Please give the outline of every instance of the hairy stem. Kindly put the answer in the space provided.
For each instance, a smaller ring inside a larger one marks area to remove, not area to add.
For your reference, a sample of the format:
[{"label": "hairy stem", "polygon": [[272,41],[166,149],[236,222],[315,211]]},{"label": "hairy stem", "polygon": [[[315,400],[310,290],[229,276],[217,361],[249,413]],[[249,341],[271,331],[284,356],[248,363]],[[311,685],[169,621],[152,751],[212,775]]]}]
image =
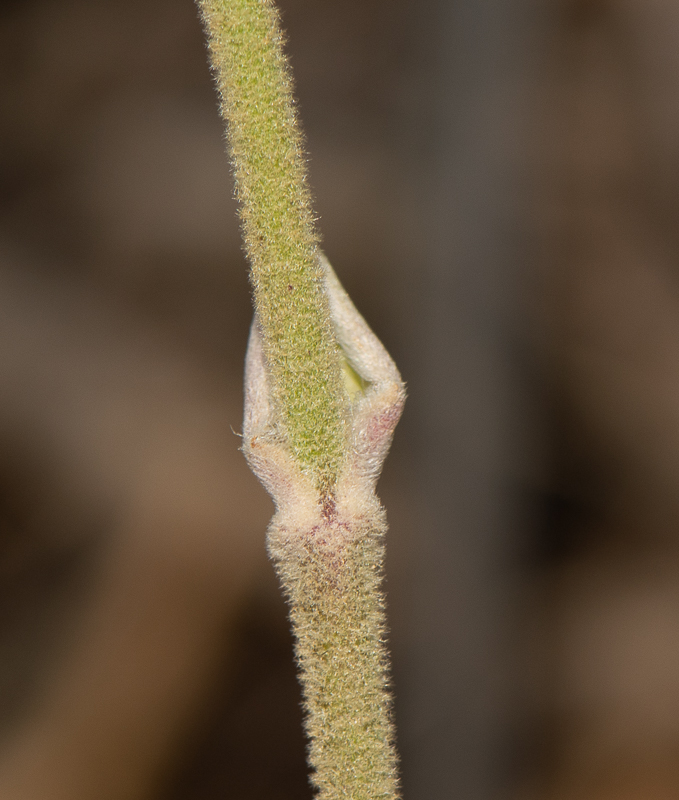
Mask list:
[{"label": "hairy stem", "polygon": [[373,490],[404,402],[404,386],[390,357],[355,308],[319,250],[304,169],[304,162],[276,9],[270,0],[200,0],[225,118],[255,299],[256,317],[248,348],[243,449],[251,467],[275,500],[277,511],[268,531],[268,546],[289,602],[306,710],[310,765],[319,800],[395,800],[398,796],[397,760],[391,714],[383,598],[380,588],[386,521]]},{"label": "hairy stem", "polygon": [[298,537],[273,525],[269,533],[269,548],[289,600],[307,716],[305,724],[310,743],[309,760],[313,771],[311,779],[318,791],[318,800],[391,800],[398,795],[397,768],[388,684],[388,658],[385,643],[384,601],[380,588],[385,523],[378,520],[369,525],[354,522],[353,526],[335,521],[327,521]]},{"label": "hairy stem", "polygon": [[318,241],[306,177],[302,141],[292,97],[292,81],[282,48],[282,37],[276,8],[271,0],[198,0],[208,34],[212,63],[220,95],[240,206],[246,252],[250,262],[255,305],[263,333],[263,347],[271,374],[273,399],[280,412],[278,427],[292,454],[323,492],[331,492],[346,456],[347,396],[341,373],[340,356],[323,287],[323,270],[318,257]]}]

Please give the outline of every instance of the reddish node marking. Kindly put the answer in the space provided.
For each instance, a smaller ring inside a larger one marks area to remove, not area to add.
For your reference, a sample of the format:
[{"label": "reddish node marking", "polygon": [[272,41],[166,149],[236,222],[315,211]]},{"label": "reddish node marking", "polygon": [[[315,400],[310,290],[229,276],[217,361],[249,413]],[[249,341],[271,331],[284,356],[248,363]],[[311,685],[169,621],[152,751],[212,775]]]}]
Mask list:
[{"label": "reddish node marking", "polygon": [[336,505],[334,497],[330,494],[323,495],[321,502],[321,513],[324,519],[329,522],[333,521],[336,517]]},{"label": "reddish node marking", "polygon": [[385,435],[389,435],[393,432],[400,417],[402,409],[402,404],[398,403],[391,406],[385,411],[378,414],[370,420],[368,428],[368,440],[372,442],[385,439]]}]

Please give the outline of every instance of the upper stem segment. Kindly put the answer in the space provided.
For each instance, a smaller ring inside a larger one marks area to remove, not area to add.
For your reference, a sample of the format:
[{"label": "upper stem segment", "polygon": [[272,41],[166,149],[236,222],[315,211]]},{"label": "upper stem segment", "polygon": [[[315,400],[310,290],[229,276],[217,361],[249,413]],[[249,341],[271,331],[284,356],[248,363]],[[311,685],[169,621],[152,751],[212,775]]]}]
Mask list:
[{"label": "upper stem segment", "polygon": [[302,143],[292,95],[292,80],[282,48],[283,39],[276,9],[271,0],[198,0],[206,27],[234,171],[247,255],[250,261],[256,311],[261,325],[264,352],[270,374],[273,400],[278,410],[278,432],[286,441],[292,456],[324,495],[333,491],[347,453],[347,396],[342,379],[340,357],[324,289],[324,271],[318,257],[318,240],[306,177]]}]

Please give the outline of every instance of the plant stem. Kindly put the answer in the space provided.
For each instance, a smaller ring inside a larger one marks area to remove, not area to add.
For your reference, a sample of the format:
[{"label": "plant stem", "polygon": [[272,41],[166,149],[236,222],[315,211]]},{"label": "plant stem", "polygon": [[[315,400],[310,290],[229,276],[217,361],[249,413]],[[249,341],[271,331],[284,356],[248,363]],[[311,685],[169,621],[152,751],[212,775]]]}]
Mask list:
[{"label": "plant stem", "polygon": [[382,572],[386,518],[373,490],[404,402],[404,386],[390,357],[353,305],[318,248],[288,70],[282,51],[278,16],[271,0],[199,0],[210,43],[213,65],[220,91],[241,209],[246,250],[251,263],[256,312],[246,362],[243,449],[250,465],[275,500],[277,510],[268,530],[268,548],[288,598],[305,703],[312,781],[321,800],[395,800],[399,794],[388,676]]},{"label": "plant stem", "polygon": [[388,681],[388,658],[385,642],[384,604],[380,586],[382,575],[384,518],[346,524],[336,520],[320,523],[312,536],[291,536],[287,526],[272,526],[269,535],[269,551],[276,563],[290,605],[293,628],[297,633],[296,653],[301,672],[305,705],[307,712],[305,726],[309,739],[309,761],[314,771],[310,779],[318,790],[318,800],[390,800],[398,796],[397,765]]},{"label": "plant stem", "polygon": [[285,438],[292,454],[323,492],[331,492],[346,456],[346,430],[347,398],[341,374],[340,356],[323,289],[323,270],[318,259],[318,241],[305,172],[302,142],[292,96],[292,81],[284,54],[277,10],[271,0],[199,0],[209,39],[213,68],[218,86],[239,199],[245,247],[250,262],[256,309],[263,332],[263,347],[271,372],[274,401],[281,413],[279,434]]}]

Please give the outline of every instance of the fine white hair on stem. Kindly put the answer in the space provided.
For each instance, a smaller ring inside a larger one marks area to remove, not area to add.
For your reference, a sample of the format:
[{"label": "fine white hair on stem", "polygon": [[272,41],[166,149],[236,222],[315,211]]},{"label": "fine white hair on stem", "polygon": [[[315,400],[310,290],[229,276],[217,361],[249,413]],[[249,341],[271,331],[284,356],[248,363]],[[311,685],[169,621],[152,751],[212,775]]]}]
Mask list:
[{"label": "fine white hair on stem", "polygon": [[274,0],[198,0],[206,27],[233,167],[256,309],[246,358],[243,450],[250,465],[276,503],[276,511],[268,530],[267,544],[289,604],[304,697],[312,781],[318,791],[318,800],[396,800],[399,788],[386,643],[385,603],[381,588],[386,518],[374,489],[405,399],[404,386],[392,359],[351,302],[320,249],[306,178],[301,134],[292,97],[292,80],[282,47],[283,37]]},{"label": "fine white hair on stem", "polygon": [[389,685],[384,599],[381,588],[386,519],[374,489],[406,396],[395,363],[349,299],[326,258],[321,255],[332,323],[349,367],[356,372],[364,388],[353,396],[349,411],[349,455],[335,485],[332,498],[323,497],[291,457],[284,440],[277,434],[276,410],[258,320],[253,321],[246,363],[244,450],[252,468],[272,496],[278,509],[268,528],[268,548],[289,602],[305,704],[312,780],[319,791],[319,800],[338,800],[347,796],[361,800],[394,800],[398,795],[398,777]]}]

